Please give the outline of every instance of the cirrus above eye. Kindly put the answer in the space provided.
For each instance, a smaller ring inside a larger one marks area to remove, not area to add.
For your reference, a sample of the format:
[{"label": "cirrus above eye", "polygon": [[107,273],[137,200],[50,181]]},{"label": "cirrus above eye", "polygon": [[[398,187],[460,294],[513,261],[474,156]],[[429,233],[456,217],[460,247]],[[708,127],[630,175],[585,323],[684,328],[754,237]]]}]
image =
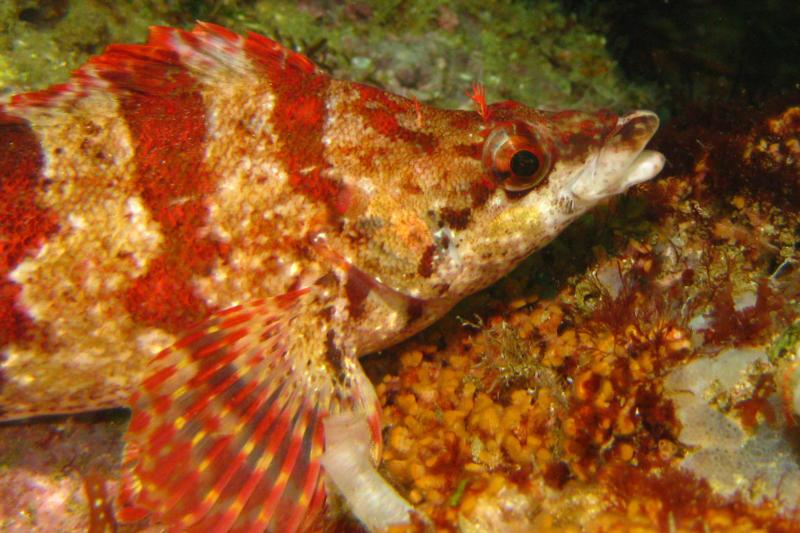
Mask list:
[{"label": "cirrus above eye", "polygon": [[551,160],[545,147],[535,133],[524,123],[517,121],[512,121],[497,125],[489,134],[484,143],[482,160],[485,167],[505,190],[512,192],[526,191],[543,182],[551,168]]}]

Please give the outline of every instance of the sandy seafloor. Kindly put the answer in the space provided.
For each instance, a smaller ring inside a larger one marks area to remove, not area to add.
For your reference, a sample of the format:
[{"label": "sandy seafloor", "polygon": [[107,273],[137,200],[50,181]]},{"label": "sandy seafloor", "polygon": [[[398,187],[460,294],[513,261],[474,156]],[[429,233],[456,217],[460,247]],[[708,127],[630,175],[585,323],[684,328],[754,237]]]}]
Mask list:
[{"label": "sandy seafloor", "polygon": [[[800,193],[800,100],[794,90],[736,85],[737,72],[713,66],[726,56],[687,56],[679,39],[650,56],[665,83],[623,72],[624,60],[611,56],[615,24],[593,24],[584,10],[546,2],[270,2],[126,2],[17,0],[0,5],[0,95],[40,88],[65,79],[69,71],[110,42],[141,42],[150,23],[189,26],[197,18],[264,33],[308,54],[338,77],[367,82],[441,106],[469,107],[465,91],[476,80],[485,84],[490,101],[510,98],[548,108],[652,108],[668,119],[653,143],[670,161],[659,179],[593,211],[497,285],[468,299],[436,326],[390,351],[364,359],[384,406],[385,442],[383,473],[440,531],[791,531],[799,529],[800,479],[797,424],[800,345],[798,256]],[[127,411],[123,410],[0,425],[0,530],[9,531],[141,530],[144,524],[117,525],[109,513],[117,478]],[[339,518],[323,526],[338,531],[357,529],[354,523]],[[685,95],[685,68],[693,72],[695,100]]]}]

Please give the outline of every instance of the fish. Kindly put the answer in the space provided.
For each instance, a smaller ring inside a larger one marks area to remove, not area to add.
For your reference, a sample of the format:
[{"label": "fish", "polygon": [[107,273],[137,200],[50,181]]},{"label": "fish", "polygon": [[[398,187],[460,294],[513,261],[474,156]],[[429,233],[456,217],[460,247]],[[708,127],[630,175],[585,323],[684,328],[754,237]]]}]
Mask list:
[{"label": "fish", "polygon": [[[131,409],[117,514],[122,521],[149,519],[174,531],[303,531],[317,518],[332,487],[323,455],[349,449],[373,466],[379,461],[381,442],[380,407],[358,358],[393,345],[429,326],[465,297],[497,281],[593,206],[659,174],[665,156],[646,147],[660,124],[656,113],[641,110],[628,113],[540,110],[510,100],[489,104],[479,84],[470,93],[474,110],[443,110],[366,85],[335,79],[304,56],[254,32],[244,36],[208,22],[189,30],[153,26],[146,44],[112,45],[74,72],[67,82],[40,91],[11,95],[0,104],[0,421],[124,406]],[[348,429],[325,432],[330,420],[359,423],[367,445],[355,448],[344,442]]]}]

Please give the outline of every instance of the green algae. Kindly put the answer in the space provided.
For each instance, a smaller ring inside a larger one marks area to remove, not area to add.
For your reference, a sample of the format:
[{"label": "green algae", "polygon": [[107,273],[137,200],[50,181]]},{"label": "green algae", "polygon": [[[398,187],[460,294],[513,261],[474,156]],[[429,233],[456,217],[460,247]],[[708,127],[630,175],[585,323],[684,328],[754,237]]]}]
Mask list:
[{"label": "green algae", "polygon": [[[35,89],[66,80],[69,72],[112,42],[143,42],[149,25],[166,24],[189,27],[198,19],[218,23],[239,32],[256,31],[308,55],[337,77],[375,84],[401,94],[446,107],[470,107],[465,92],[474,81],[486,84],[489,100],[512,99],[543,107],[625,108],[645,105],[655,99],[651,89],[625,81],[606,49],[606,38],[587,29],[554,2],[461,2],[434,0],[356,2],[259,0],[255,1],[218,0],[214,1],[127,0],[110,5],[98,0],[72,0],[48,3],[22,0],[0,7],[0,94]],[[62,9],[47,8],[51,4],[63,5]]]},{"label": "green algae", "polygon": [[770,361],[775,364],[784,359],[793,360],[800,352],[800,319],[786,328],[774,341],[769,347],[767,351]]},{"label": "green algae", "polygon": [[130,0],[115,2],[113,6],[102,2],[88,0],[67,2],[63,10],[49,5],[58,2],[35,2],[23,0],[7,4],[0,9],[0,94],[4,94],[42,88],[54,83],[65,81],[71,71],[78,67],[92,55],[100,53],[104,47],[112,42],[138,42],[146,37],[148,25],[160,22],[155,12],[148,8],[147,3]]}]

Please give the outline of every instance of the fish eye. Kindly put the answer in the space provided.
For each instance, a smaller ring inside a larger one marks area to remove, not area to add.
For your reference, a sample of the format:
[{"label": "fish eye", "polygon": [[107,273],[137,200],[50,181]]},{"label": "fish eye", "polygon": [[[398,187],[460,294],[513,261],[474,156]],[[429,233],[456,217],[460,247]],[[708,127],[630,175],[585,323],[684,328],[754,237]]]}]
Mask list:
[{"label": "fish eye", "polygon": [[483,154],[483,162],[485,167],[502,187],[509,192],[517,192],[529,190],[543,182],[551,168],[551,162],[541,140],[526,124],[517,121],[500,124],[489,133],[484,143]]},{"label": "fish eye", "polygon": [[512,157],[510,163],[511,170],[516,176],[523,177],[529,177],[535,174],[539,167],[540,166],[538,156],[529,150],[523,149],[517,151]]}]

